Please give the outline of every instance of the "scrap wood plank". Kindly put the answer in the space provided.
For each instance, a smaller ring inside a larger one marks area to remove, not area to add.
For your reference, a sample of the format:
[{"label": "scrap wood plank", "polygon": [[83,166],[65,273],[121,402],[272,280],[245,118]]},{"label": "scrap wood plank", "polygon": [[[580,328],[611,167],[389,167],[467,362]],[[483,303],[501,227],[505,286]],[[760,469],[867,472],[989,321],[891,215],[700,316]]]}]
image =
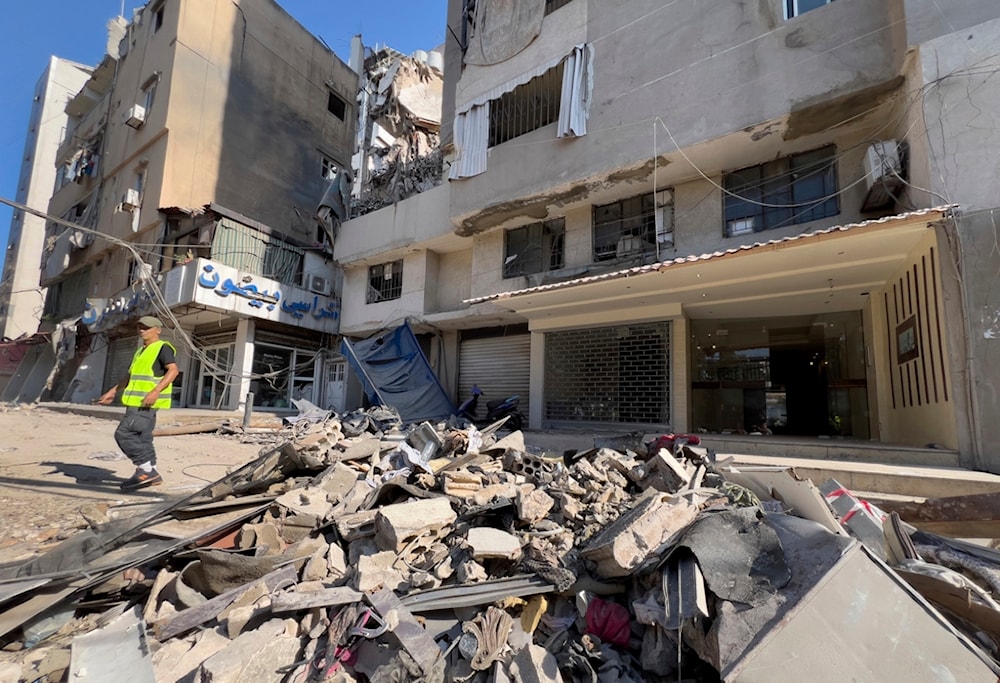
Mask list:
[{"label": "scrap wood plank", "polygon": [[300,593],[291,592],[276,595],[272,598],[271,607],[272,613],[278,613],[291,612],[319,607],[327,607],[355,603],[362,600],[364,594],[346,586],[328,588],[314,592]]},{"label": "scrap wood plank", "polygon": [[286,583],[295,583],[297,576],[297,571],[293,565],[287,565],[270,573],[251,583],[231,589],[215,597],[200,605],[186,609],[169,618],[154,625],[154,630],[158,639],[162,641],[173,637],[198,626],[214,618],[245,592],[260,584],[264,585],[269,592]]}]

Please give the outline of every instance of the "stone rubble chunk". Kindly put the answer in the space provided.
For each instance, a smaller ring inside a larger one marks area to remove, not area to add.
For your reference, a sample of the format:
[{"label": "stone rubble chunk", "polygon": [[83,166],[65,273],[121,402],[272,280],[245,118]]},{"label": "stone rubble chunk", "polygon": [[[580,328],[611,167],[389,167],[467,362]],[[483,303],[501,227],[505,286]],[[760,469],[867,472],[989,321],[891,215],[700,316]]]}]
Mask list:
[{"label": "stone rubble chunk", "polygon": [[516,560],[521,557],[521,545],[519,540],[516,536],[498,529],[486,527],[479,527],[468,530],[467,542],[471,546],[474,560],[493,559],[503,559]]},{"label": "stone rubble chunk", "polygon": [[204,683],[241,683],[248,681],[267,683],[280,683],[286,677],[276,671],[280,663],[296,662],[302,646],[300,639],[288,633],[297,633],[297,621],[272,619],[254,630],[242,634],[218,652],[204,661],[199,669],[196,679]]},{"label": "stone rubble chunk", "polygon": [[396,591],[406,583],[406,576],[395,567],[398,557],[397,553],[390,551],[385,551],[370,555],[366,555],[359,558],[356,568],[354,587],[360,592],[370,592],[384,588]]},{"label": "stone rubble chunk", "polygon": [[530,485],[523,485],[518,488],[516,500],[517,513],[520,520],[530,523],[535,523],[545,518],[555,505],[554,499],[542,490]]},{"label": "stone rubble chunk", "polygon": [[447,498],[440,497],[391,505],[380,508],[375,518],[376,541],[382,550],[400,551],[416,536],[426,534],[435,534],[456,522],[457,516]]}]

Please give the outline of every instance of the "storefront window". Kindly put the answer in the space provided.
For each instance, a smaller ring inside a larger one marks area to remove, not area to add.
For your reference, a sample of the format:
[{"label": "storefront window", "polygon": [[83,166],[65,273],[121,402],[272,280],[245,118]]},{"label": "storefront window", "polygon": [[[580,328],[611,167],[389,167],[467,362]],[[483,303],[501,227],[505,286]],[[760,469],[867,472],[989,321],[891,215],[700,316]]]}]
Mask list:
[{"label": "storefront window", "polygon": [[306,399],[314,403],[314,366],[309,361],[313,354],[309,352],[288,348],[256,343],[252,368],[254,378],[251,382],[251,389],[254,394],[254,406],[277,408],[281,409],[294,407],[290,400]]},{"label": "storefront window", "polygon": [[863,325],[860,311],[831,314],[761,319],[692,321],[692,415],[695,428],[711,433],[818,435],[842,436],[867,439],[870,435]]},{"label": "storefront window", "polygon": [[203,359],[198,356],[193,363],[192,377],[196,378],[192,390],[194,394],[190,399],[192,405],[208,408],[219,409],[226,407],[229,403],[231,382],[231,367],[234,350],[234,344],[229,344],[213,347],[208,347],[201,349]]}]

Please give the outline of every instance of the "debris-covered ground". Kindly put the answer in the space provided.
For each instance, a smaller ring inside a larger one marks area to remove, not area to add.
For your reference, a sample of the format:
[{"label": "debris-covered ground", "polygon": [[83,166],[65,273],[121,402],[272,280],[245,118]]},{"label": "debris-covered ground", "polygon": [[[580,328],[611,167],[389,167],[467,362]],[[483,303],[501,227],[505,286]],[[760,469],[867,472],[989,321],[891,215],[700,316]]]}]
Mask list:
[{"label": "debris-covered ground", "polygon": [[134,507],[135,515],[98,521],[49,550],[0,572],[0,680],[285,681],[643,681],[998,680],[1000,554],[918,530],[866,503],[832,481],[814,484],[781,467],[735,468],[680,436],[608,439],[585,451],[550,453],[525,447],[521,432],[479,431],[462,422],[403,426],[392,409],[377,408],[348,415],[309,415],[288,431],[292,437],[188,497]]}]

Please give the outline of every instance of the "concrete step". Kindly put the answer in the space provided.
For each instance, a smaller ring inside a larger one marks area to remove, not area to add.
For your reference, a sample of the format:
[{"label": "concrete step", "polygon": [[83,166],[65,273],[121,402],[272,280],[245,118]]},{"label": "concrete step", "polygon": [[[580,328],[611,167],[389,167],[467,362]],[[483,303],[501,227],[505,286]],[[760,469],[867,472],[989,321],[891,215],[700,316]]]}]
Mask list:
[{"label": "concrete step", "polygon": [[718,453],[719,460],[732,456],[734,466],[753,465],[793,467],[800,477],[809,478],[817,485],[831,478],[835,479],[849,490],[925,498],[1000,492],[1000,476],[953,467],[922,467],[918,466],[836,461],[831,460],[823,461],[810,458],[799,458]]},{"label": "concrete step", "polygon": [[925,467],[960,467],[958,451],[935,447],[915,447],[831,438],[798,439],[793,437],[774,437],[739,435],[701,435],[702,446],[718,452],[765,456],[788,457],[829,461],[873,463]]}]

